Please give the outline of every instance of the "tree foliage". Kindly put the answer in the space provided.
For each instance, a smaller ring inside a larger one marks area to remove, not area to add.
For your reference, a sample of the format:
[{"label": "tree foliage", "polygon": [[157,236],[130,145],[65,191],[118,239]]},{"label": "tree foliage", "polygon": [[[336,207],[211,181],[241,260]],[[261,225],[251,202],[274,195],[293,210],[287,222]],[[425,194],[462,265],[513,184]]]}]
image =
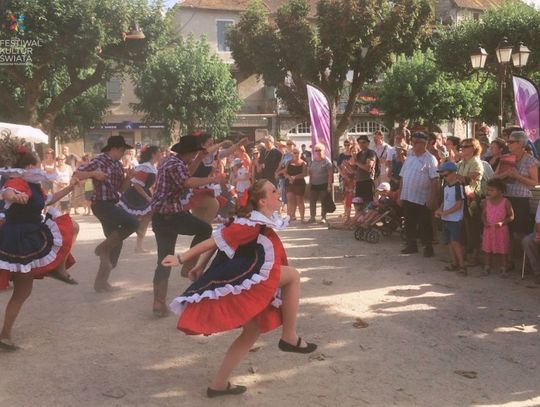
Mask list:
[{"label": "tree foliage", "polygon": [[[403,52],[410,53],[415,49],[420,48],[429,34],[429,25],[432,19],[431,1],[425,0],[319,0],[315,16],[305,0],[293,0],[286,3],[278,10],[274,20],[259,0],[253,2],[237,24],[229,31],[229,40],[232,54],[240,71],[247,75],[256,74],[263,78],[266,85],[276,87],[278,95],[292,113],[308,117],[306,97],[306,83],[310,82],[320,86],[330,99],[333,106],[333,115],[336,120],[336,108],[344,89],[344,83],[348,72],[352,70],[352,81],[345,111],[335,123],[333,143],[335,147],[341,135],[350,127],[352,115],[356,107],[357,99],[365,83],[376,80],[392,62],[392,56]],[[284,81],[285,76],[290,78],[286,85]]]},{"label": "tree foliage", "polygon": [[473,78],[462,80],[457,80],[450,75],[441,71],[433,57],[433,52],[429,50],[425,53],[418,51],[409,57],[402,55],[398,57],[395,64],[385,73],[377,104],[390,118],[395,120],[408,119],[431,125],[436,125],[443,121],[458,118],[467,119],[471,117],[476,117],[482,112],[483,95],[487,88],[486,84]]},{"label": "tree foliage", "polygon": [[204,128],[218,137],[226,136],[238,110],[242,105],[237,93],[235,83],[227,66],[211,51],[205,39],[197,40],[190,36],[185,39],[179,39],[174,47],[162,50],[149,60],[147,65],[134,75],[135,93],[140,102],[133,105],[136,111],[144,112],[146,121],[164,122],[170,132],[178,122],[185,131],[191,131],[197,128]]},{"label": "tree foliage", "polygon": [[531,51],[528,63],[520,72],[527,77],[540,70],[540,12],[535,7],[519,2],[509,2],[498,8],[489,9],[483,16],[481,20],[468,20],[462,23],[440,30],[440,36],[436,42],[435,55],[442,69],[456,74],[461,77],[466,77],[472,75],[473,71],[470,61],[470,54],[480,45],[485,48],[488,54],[486,65],[486,70],[494,74],[498,73],[498,66],[495,51],[499,43],[506,36],[510,43],[516,45],[522,41]]},{"label": "tree foliage", "polygon": [[[45,131],[51,131],[55,125],[69,122],[66,117],[57,119],[59,115],[71,114],[76,106],[87,105],[98,99],[95,91],[89,91],[95,86],[105,84],[108,79],[134,65],[144,63],[166,39],[168,25],[162,14],[160,2],[151,7],[146,0],[9,0],[2,2],[6,14],[1,16],[4,22],[11,16],[24,16],[20,29],[14,30],[4,27],[0,34],[0,40],[14,39],[39,41],[39,45],[32,46],[31,62],[21,65],[5,65],[0,67],[0,108],[14,121],[42,127]],[[127,31],[132,21],[137,23],[146,36],[144,40],[123,40],[122,34]],[[102,98],[97,105],[101,106],[105,103]],[[83,102],[85,96],[91,97]]]},{"label": "tree foliage", "polygon": [[[518,74],[528,77],[540,86],[540,12],[534,7],[521,2],[509,2],[501,7],[488,10],[483,16],[481,20],[468,20],[460,24],[442,29],[439,37],[435,42],[435,56],[441,69],[460,79],[477,78],[482,82],[486,82],[482,109],[477,118],[490,123],[497,123],[499,112],[499,92],[496,82],[502,78],[501,66],[498,64],[495,51],[501,40],[506,36],[511,44],[516,45],[523,42],[531,51],[527,65],[521,69],[513,67],[511,63],[507,66],[503,96],[504,104],[504,122],[508,122],[514,114],[512,87],[510,77],[510,73]],[[487,51],[488,55],[484,70],[475,73],[470,62],[470,55],[480,45]]]}]

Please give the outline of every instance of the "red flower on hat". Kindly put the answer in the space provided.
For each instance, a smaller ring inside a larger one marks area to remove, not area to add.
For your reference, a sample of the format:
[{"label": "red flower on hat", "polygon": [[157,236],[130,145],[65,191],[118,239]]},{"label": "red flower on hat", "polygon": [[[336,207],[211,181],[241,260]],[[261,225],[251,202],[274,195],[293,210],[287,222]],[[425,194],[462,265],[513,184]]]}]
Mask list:
[{"label": "red flower on hat", "polygon": [[15,151],[20,154],[26,154],[28,153],[28,149],[23,145],[19,145],[15,147]]},{"label": "red flower on hat", "polygon": [[142,146],[140,150],[141,153],[143,153],[147,150],[149,146],[146,144]]}]

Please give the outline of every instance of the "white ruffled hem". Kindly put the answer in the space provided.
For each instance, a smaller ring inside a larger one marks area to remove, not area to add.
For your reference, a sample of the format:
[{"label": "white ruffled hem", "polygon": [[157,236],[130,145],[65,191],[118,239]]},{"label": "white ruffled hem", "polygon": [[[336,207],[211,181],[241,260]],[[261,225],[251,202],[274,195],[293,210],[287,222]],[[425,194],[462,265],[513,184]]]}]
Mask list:
[{"label": "white ruffled hem", "polygon": [[212,236],[219,250],[223,251],[231,260],[234,257],[235,251],[224,239],[222,235],[222,232],[224,228],[224,225],[222,225],[212,232]]},{"label": "white ruffled hem", "polygon": [[[227,295],[239,295],[242,291],[251,289],[252,286],[268,280],[275,261],[275,254],[273,245],[269,238],[261,234],[256,241],[263,246],[265,254],[264,262],[260,268],[259,273],[255,274],[250,278],[243,280],[240,284],[235,286],[228,284],[222,287],[217,288],[213,290],[207,290],[200,294],[196,294],[189,296],[181,296],[177,297],[171,302],[170,307],[172,311],[180,316],[188,304],[194,303],[198,303],[205,299],[216,300]],[[277,290],[272,305],[278,307],[281,305],[280,290]]]},{"label": "white ruffled hem", "polygon": [[130,208],[122,201],[121,200],[118,204],[119,208],[120,207],[128,213],[135,216],[142,216],[146,215],[151,212],[152,209],[150,205],[145,209],[143,210],[138,210]]},{"label": "white ruffled hem", "polygon": [[59,228],[55,221],[51,219],[49,219],[44,222],[49,228],[53,237],[53,244],[48,254],[42,258],[36,259],[25,265],[17,263],[11,263],[0,260],[0,270],[5,270],[12,272],[29,273],[32,269],[45,267],[55,261],[63,244],[63,238]]}]

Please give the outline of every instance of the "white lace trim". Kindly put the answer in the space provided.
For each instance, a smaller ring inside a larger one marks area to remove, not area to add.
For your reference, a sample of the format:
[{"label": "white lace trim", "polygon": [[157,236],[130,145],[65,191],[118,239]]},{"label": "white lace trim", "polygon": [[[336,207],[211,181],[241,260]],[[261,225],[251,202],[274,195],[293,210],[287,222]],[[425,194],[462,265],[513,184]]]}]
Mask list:
[{"label": "white lace trim", "polygon": [[234,222],[235,223],[243,225],[252,226],[259,224],[265,225],[279,231],[283,230],[288,227],[289,222],[290,218],[289,216],[282,218],[276,211],[271,218],[269,218],[260,212],[255,210],[254,209],[251,213],[249,218],[235,217]]},{"label": "white lace trim", "polygon": [[[268,280],[271,271],[274,266],[275,258],[275,254],[273,245],[270,239],[260,233],[256,242],[263,246],[265,255],[264,262],[260,268],[259,272],[244,280],[238,285],[234,286],[230,284],[211,290],[207,290],[200,294],[196,294],[189,296],[180,296],[175,298],[170,305],[170,309],[176,314],[181,315],[188,304],[198,303],[205,299],[217,300],[221,297],[232,294],[237,295],[243,291],[251,289],[252,286]],[[273,306],[278,307],[281,305],[280,290],[276,290],[275,296],[272,302]]]},{"label": "white lace trim", "polygon": [[0,168],[0,175],[4,176],[5,175],[19,174],[23,174],[25,171],[24,169],[18,168],[17,168],[4,167]]},{"label": "white lace trim", "polygon": [[149,205],[146,209],[141,210],[135,209],[133,209],[129,207],[122,201],[120,201],[117,205],[130,214],[136,216],[142,216],[146,215],[152,211],[150,204]]},{"label": "white lace trim", "polygon": [[224,225],[220,225],[217,229],[213,231],[212,236],[219,250],[223,251],[231,260],[233,258],[235,253],[235,249],[230,246],[225,240],[223,237],[222,232],[224,229]]},{"label": "white lace trim", "polygon": [[36,268],[45,267],[54,262],[58,255],[58,253],[63,244],[63,238],[58,226],[54,220],[48,219],[45,223],[49,228],[53,237],[53,244],[48,254],[42,258],[36,259],[25,265],[17,263],[11,263],[0,260],[0,269],[9,271],[10,272],[16,272],[27,273]]},{"label": "white lace trim", "polygon": [[157,174],[157,169],[154,165],[149,162],[145,162],[136,166],[134,169],[135,172],[144,172],[146,173]]}]

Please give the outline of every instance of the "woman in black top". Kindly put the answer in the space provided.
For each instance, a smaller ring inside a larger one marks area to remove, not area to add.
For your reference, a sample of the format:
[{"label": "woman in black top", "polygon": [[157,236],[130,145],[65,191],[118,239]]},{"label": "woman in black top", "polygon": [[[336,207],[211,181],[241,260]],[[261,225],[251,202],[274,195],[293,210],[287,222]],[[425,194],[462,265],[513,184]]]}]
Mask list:
[{"label": "woman in black top", "polygon": [[301,221],[304,221],[305,212],[304,197],[306,185],[305,178],[307,175],[307,165],[300,157],[300,150],[295,147],[292,152],[293,154],[293,159],[289,162],[285,168],[285,185],[288,203],[288,214],[291,220],[296,220],[295,213],[298,206]]}]

